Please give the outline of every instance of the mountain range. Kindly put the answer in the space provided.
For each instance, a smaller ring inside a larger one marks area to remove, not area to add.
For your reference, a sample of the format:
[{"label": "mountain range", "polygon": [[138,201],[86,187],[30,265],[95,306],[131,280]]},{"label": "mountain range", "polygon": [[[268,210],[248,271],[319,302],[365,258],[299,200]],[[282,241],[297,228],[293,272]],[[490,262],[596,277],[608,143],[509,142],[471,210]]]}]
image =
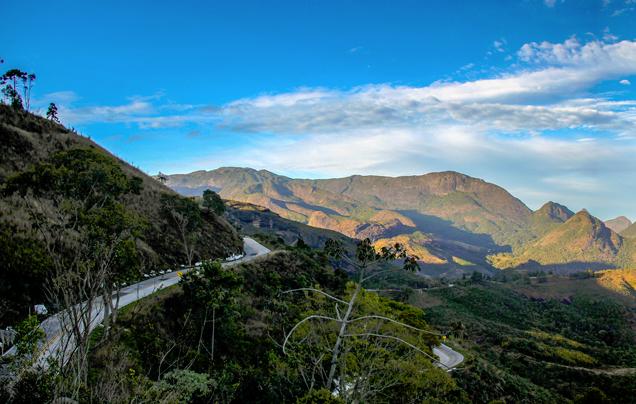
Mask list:
[{"label": "mountain range", "polygon": [[[535,212],[502,187],[467,175],[451,171],[404,177],[359,176],[331,179],[294,179],[263,170],[227,167],[214,170],[167,176],[167,185],[185,195],[200,195],[205,188],[218,192],[223,198],[265,207],[285,218],[320,228],[333,230],[353,238],[371,238],[378,246],[401,241],[426,264],[449,267],[479,269],[494,267],[528,266],[533,267],[568,265],[583,269],[633,265],[636,260],[631,253],[633,243],[584,210],[576,214],[566,207],[554,202],[548,202]],[[621,218],[608,222],[611,227],[622,226],[627,234],[635,230],[625,227]]]}]

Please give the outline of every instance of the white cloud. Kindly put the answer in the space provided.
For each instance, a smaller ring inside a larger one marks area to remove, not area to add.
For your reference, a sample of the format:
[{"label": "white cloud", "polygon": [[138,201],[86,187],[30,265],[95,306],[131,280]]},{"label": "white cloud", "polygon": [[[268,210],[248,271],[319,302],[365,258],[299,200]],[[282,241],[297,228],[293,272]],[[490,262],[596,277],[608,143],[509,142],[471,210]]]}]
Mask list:
[{"label": "white cloud", "polygon": [[594,41],[583,44],[573,37],[560,44],[546,42],[525,44],[518,52],[519,59],[525,63],[524,67],[493,78],[462,82],[440,82],[422,87],[383,85],[362,86],[347,91],[324,89],[302,89],[292,92],[237,100],[222,108],[223,125],[242,131],[301,134],[332,132],[351,129],[402,126],[416,127],[444,123],[472,124],[494,131],[517,132],[582,128],[603,131],[634,131],[634,105],[617,105],[602,97],[580,97],[587,89],[599,82],[626,75],[636,74],[636,42],[628,41],[613,43]]},{"label": "white cloud", "polygon": [[506,40],[502,38],[503,39],[496,40],[493,42],[493,46],[497,52],[501,52],[499,53],[505,52],[505,50]]},{"label": "white cloud", "polygon": [[79,124],[93,122],[117,122],[128,121],[134,117],[140,115],[146,115],[154,113],[154,109],[151,103],[146,101],[134,100],[127,104],[115,106],[101,106],[74,108],[62,105],[59,110],[59,115],[63,120],[75,124]]}]

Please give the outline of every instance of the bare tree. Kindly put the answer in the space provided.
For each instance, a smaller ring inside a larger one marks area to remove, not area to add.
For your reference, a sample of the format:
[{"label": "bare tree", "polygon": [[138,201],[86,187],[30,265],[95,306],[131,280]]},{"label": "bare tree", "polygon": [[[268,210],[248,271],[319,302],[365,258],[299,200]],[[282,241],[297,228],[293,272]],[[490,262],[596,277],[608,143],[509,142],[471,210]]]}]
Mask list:
[{"label": "bare tree", "polygon": [[167,182],[168,178],[164,173],[160,172],[159,171],[155,178],[160,182],[163,184],[164,184]]},{"label": "bare tree", "polygon": [[[73,204],[68,201],[59,200],[48,206],[31,196],[26,196],[22,199],[27,204],[36,230],[45,247],[53,265],[49,280],[45,287],[48,298],[59,311],[48,333],[55,333],[43,348],[37,364],[46,368],[53,366],[52,372],[59,373],[56,396],[62,393],[72,398],[79,397],[81,386],[86,384],[87,378],[90,333],[102,321],[108,322],[111,313],[117,313],[118,298],[113,303],[112,294],[113,286],[111,282],[118,246],[131,236],[129,229],[123,229],[119,232],[100,239],[92,237],[90,233],[83,229],[78,219],[83,208],[81,203]],[[55,206],[64,203],[65,209],[56,209]],[[72,255],[67,254],[69,250],[73,251]]]},{"label": "bare tree", "polygon": [[34,73],[30,73],[22,72],[20,79],[22,80],[23,90],[23,94],[24,106],[27,112],[30,108],[30,103],[31,91],[33,86],[36,79],[36,75]]},{"label": "bare tree", "polygon": [[298,321],[286,335],[282,346],[283,350],[287,355],[287,346],[293,334],[303,325],[309,323],[334,323],[338,325],[335,341],[329,351],[331,358],[329,362],[329,369],[326,380],[326,387],[331,390],[335,388],[341,396],[351,389],[351,385],[361,387],[365,378],[362,374],[353,381],[346,381],[345,362],[341,359],[348,348],[343,346],[345,341],[358,338],[389,341],[401,344],[435,361],[434,357],[413,343],[402,337],[383,332],[384,325],[411,331],[417,334],[443,335],[410,325],[385,316],[375,314],[356,316],[356,310],[360,297],[364,292],[363,285],[370,280],[394,270],[390,269],[384,269],[380,264],[402,259],[404,269],[413,271],[418,268],[417,257],[408,255],[402,245],[398,244],[392,247],[384,247],[377,252],[368,238],[359,243],[356,250],[355,259],[351,259],[345,254],[341,243],[330,239],[326,244],[325,250],[332,258],[343,260],[356,270],[357,281],[350,290],[350,294],[346,300],[336,297],[316,288],[304,288],[289,290],[283,293],[304,292],[315,293],[334,302],[334,315],[311,314]]}]

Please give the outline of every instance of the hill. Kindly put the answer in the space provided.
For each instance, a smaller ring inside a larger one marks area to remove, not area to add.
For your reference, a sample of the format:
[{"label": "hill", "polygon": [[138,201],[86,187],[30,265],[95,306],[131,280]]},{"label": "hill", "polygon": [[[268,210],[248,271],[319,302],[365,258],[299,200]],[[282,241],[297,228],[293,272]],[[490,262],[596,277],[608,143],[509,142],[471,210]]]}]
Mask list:
[{"label": "hill", "polygon": [[[54,264],[65,264],[80,253],[82,247],[119,232],[124,235],[128,244],[117,244],[117,248],[124,248],[131,261],[122,266],[122,270],[132,270],[120,279],[140,277],[142,272],[188,263],[182,241],[183,237],[170,212],[185,208],[192,214],[187,230],[200,235],[190,246],[194,259],[224,257],[243,248],[237,233],[226,220],[208,211],[200,211],[192,201],[179,196],[167,187],[113,155],[89,139],[44,118],[4,105],[0,105],[0,231],[0,260],[3,264],[0,270],[0,324],[9,323],[32,308],[32,304],[48,302],[44,287]],[[124,251],[117,250],[117,256],[124,257]]]},{"label": "hill", "polygon": [[530,243],[518,254],[506,257],[510,260],[505,263],[505,257],[499,256],[501,261],[494,260],[498,267],[513,267],[522,265],[528,267],[545,267],[551,269],[569,269],[573,270],[592,269],[604,269],[616,266],[629,266],[633,264],[630,254],[632,243],[626,243],[622,237],[610,229],[599,219],[582,210],[563,223],[536,240]]},{"label": "hill", "polygon": [[605,225],[609,228],[617,233],[621,233],[632,225],[632,223],[629,219],[624,216],[619,216],[619,217],[609,220],[605,221]]},{"label": "hill", "polygon": [[636,223],[634,223],[627,228],[620,232],[620,235],[627,238],[636,238]]},{"label": "hill", "polygon": [[[514,270],[498,274],[497,281],[456,281],[453,288],[436,288],[424,294],[416,294],[409,302],[424,308],[428,322],[453,336],[454,346],[470,359],[464,370],[454,374],[459,386],[466,389],[472,402],[531,402],[536,403],[573,402],[634,402],[631,392],[636,385],[635,308],[636,296],[626,296],[605,288],[593,277],[586,278],[545,275],[537,279]],[[599,388],[607,398],[603,400],[584,398],[587,394],[593,394]]]},{"label": "hill", "polygon": [[554,202],[548,202],[536,211],[532,213],[531,226],[533,229],[533,233],[540,236],[544,234],[570,219],[575,214],[571,210],[564,206]]}]

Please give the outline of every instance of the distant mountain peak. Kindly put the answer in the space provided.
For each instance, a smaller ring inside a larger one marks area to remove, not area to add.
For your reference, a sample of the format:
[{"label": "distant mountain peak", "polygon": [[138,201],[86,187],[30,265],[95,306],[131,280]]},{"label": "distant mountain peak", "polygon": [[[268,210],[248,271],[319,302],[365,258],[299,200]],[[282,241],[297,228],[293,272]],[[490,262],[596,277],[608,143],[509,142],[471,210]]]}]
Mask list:
[{"label": "distant mountain peak", "polygon": [[629,228],[632,224],[632,222],[626,217],[624,216],[620,216],[613,219],[605,221],[605,225],[609,228],[618,233],[620,233]]},{"label": "distant mountain peak", "polygon": [[564,222],[570,219],[575,214],[570,209],[563,205],[559,204],[555,202],[550,201],[546,203],[534,213],[538,216],[544,216],[552,220]]}]

